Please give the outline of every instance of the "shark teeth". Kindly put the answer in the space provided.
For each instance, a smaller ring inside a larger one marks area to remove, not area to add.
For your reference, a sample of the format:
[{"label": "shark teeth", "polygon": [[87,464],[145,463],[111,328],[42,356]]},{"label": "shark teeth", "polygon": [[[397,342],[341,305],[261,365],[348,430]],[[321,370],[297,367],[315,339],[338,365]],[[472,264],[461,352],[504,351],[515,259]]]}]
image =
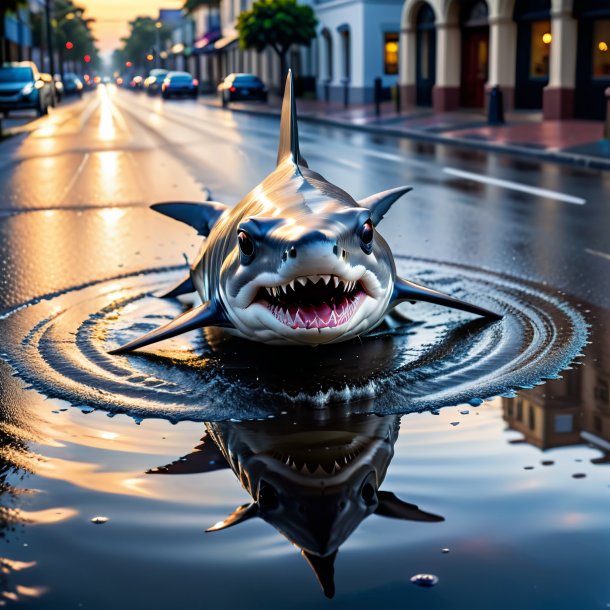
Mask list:
[{"label": "shark teeth", "polygon": [[312,275],[296,277],[284,284],[279,284],[275,286],[267,286],[263,288],[273,297],[277,298],[283,294],[288,294],[289,289],[295,291],[298,285],[305,287],[309,282],[313,285],[323,282],[323,286],[333,286],[338,289],[341,284],[343,287],[343,291],[347,293],[354,291],[359,283],[357,280],[347,280],[338,276],[329,274],[323,274],[319,275]]}]

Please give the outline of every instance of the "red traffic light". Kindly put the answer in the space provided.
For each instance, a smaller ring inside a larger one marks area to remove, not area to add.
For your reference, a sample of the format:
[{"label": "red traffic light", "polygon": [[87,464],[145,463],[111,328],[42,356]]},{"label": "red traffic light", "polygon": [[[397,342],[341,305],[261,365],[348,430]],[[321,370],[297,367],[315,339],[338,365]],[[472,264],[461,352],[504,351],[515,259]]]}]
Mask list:
[{"label": "red traffic light", "polygon": [[89,63],[91,60],[91,56],[87,54],[87,55],[83,56],[85,57],[83,58],[85,63]]},{"label": "red traffic light", "polygon": [[71,41],[67,41],[65,45],[66,49],[70,50],[73,49],[74,45]]},{"label": "red traffic light", "polygon": [[131,68],[133,65],[134,64],[130,61],[127,61],[125,64],[125,65],[127,68]]}]

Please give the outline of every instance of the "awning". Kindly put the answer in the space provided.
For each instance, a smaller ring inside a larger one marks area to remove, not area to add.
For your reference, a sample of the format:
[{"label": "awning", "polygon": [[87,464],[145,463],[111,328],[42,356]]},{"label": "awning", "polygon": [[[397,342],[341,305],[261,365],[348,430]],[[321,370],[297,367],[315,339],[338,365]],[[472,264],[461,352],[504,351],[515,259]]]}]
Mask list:
[{"label": "awning", "polygon": [[218,40],[214,43],[214,47],[216,51],[222,51],[227,49],[233,46],[238,42],[239,38],[239,34],[236,32],[229,35],[223,37]]},{"label": "awning", "polygon": [[221,31],[216,29],[217,30],[211,30],[196,39],[193,44],[195,53],[202,52],[207,52],[207,47],[211,46],[222,37]]}]

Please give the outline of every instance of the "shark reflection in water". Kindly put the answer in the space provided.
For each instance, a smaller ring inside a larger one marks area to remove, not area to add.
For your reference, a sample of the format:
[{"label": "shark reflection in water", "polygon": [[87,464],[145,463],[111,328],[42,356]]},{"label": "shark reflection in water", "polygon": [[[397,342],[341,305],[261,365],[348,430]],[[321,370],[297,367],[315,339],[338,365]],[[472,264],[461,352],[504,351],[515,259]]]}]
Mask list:
[{"label": "shark reflection in water", "polygon": [[299,548],[314,572],[326,596],[334,596],[334,562],[339,548],[365,518],[373,513],[380,516],[411,521],[440,522],[444,518],[424,511],[415,505],[404,501],[390,492],[379,490],[393,455],[400,424],[400,416],[350,415],[344,413],[303,411],[299,414],[266,421],[224,422],[206,424],[207,434],[200,445],[190,454],[167,466],[149,472],[156,474],[176,474],[201,473],[230,467],[252,498],[251,502],[239,507],[225,519],[209,528],[207,532],[217,532],[257,516],[270,524]]}]

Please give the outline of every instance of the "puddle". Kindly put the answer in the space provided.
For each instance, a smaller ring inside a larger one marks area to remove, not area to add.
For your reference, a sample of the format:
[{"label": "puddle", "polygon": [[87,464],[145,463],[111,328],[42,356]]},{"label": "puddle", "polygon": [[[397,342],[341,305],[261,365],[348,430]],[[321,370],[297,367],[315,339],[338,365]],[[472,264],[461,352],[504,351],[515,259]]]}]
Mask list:
[{"label": "puddle", "polygon": [[152,417],[203,421],[264,418],[276,415],[298,401],[321,407],[337,402],[349,403],[352,412],[407,413],[466,403],[476,407],[482,400],[533,386],[556,376],[577,358],[587,339],[587,325],[581,313],[560,295],[544,286],[481,270],[412,258],[399,258],[397,264],[400,275],[505,314],[502,321],[492,322],[428,304],[403,305],[399,312],[407,318],[396,328],[380,328],[361,340],[314,348],[266,346],[232,338],[218,330],[197,331],[126,356],[110,356],[107,351],[168,321],[185,309],[181,302],[151,298],[152,292],[175,281],[183,273],[181,269],[158,268],[82,286],[20,305],[0,318],[0,335],[4,357],[23,380],[47,396],[63,399],[75,406],[128,414],[137,419]]}]

